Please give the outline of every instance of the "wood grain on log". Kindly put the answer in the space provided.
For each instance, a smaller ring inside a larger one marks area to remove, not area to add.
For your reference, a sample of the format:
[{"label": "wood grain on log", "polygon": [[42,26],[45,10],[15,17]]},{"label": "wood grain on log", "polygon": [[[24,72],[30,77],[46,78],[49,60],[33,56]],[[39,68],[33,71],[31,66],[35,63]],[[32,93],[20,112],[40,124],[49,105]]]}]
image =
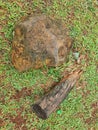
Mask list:
[{"label": "wood grain on log", "polygon": [[53,88],[50,92],[40,99],[34,104],[33,105],[32,107],[34,112],[35,112],[37,116],[43,119],[47,119],[51,113],[55,110],[56,110],[57,106],[65,99],[75,84],[81,73],[81,70],[77,70],[79,71],[76,71],[71,74],[67,77],[63,79],[60,83],[55,86],[54,89]]}]

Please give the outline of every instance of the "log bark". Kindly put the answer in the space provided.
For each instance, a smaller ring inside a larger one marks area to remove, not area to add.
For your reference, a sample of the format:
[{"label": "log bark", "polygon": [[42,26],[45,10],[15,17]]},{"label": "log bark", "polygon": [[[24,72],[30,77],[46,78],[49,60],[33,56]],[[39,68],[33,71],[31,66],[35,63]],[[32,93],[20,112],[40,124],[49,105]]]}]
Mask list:
[{"label": "log bark", "polygon": [[77,80],[80,77],[81,71],[79,70],[74,72],[73,73],[66,77],[64,77],[62,81],[53,88],[55,89],[53,89],[47,94],[43,97],[33,104],[32,109],[33,109],[33,113],[34,111],[38,117],[43,119],[47,119],[52,112],[56,110],[56,109],[59,105],[67,96],[75,84]]}]

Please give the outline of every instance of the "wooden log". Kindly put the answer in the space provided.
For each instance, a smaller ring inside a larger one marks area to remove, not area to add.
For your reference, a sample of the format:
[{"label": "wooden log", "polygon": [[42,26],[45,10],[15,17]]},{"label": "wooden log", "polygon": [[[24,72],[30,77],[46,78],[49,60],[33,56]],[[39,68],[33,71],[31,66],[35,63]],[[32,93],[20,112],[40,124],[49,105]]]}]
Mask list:
[{"label": "wooden log", "polygon": [[34,103],[32,107],[33,111],[34,112],[35,112],[38,117],[43,119],[47,119],[52,112],[56,110],[57,106],[59,106],[59,105],[67,96],[75,84],[77,80],[80,76],[81,72],[81,70],[77,70],[79,71],[75,71],[71,74],[66,77],[64,77],[62,81],[55,86],[50,92],[36,102]]}]

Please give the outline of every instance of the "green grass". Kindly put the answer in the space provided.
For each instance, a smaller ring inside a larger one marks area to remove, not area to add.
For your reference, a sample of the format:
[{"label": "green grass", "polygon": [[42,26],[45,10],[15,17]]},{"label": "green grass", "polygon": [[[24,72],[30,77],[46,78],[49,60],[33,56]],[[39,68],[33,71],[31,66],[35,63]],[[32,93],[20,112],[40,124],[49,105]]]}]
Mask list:
[{"label": "green grass", "polygon": [[[46,2],[42,0],[34,0],[29,2],[26,0],[13,0],[15,1],[9,0],[0,0],[0,126],[0,130],[20,130],[18,129],[27,130],[98,130],[98,8],[97,10],[98,4],[97,0],[93,1],[89,0],[55,0]],[[16,23],[21,20],[21,18],[33,13],[42,13],[53,17],[57,19],[62,19],[70,30],[70,34],[74,39],[74,44],[72,50],[78,51],[80,55],[84,57],[81,61],[80,64],[84,72],[81,77],[78,83],[69,95],[67,99],[58,107],[57,111],[52,114],[48,119],[44,121],[36,117],[36,116],[31,110],[30,106],[47,91],[49,90],[49,83],[53,81],[58,81],[62,74],[65,69],[71,71],[73,67],[71,66],[75,66],[74,58],[71,51],[69,57],[69,61],[61,66],[56,68],[50,68],[44,67],[43,69],[35,70],[30,70],[26,72],[20,73],[12,66],[10,57],[13,34],[13,31]],[[61,113],[57,112],[61,110]]]}]

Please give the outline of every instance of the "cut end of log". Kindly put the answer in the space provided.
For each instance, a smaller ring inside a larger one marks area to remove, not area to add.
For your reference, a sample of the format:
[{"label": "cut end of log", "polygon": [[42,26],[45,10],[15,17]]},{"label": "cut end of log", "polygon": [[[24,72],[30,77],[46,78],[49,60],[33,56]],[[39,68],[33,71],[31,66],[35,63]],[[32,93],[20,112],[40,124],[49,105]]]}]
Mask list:
[{"label": "cut end of log", "polygon": [[34,104],[32,107],[33,112],[35,112],[38,117],[44,119],[44,120],[48,118],[46,112],[45,114],[45,110],[42,109],[38,104]]}]

